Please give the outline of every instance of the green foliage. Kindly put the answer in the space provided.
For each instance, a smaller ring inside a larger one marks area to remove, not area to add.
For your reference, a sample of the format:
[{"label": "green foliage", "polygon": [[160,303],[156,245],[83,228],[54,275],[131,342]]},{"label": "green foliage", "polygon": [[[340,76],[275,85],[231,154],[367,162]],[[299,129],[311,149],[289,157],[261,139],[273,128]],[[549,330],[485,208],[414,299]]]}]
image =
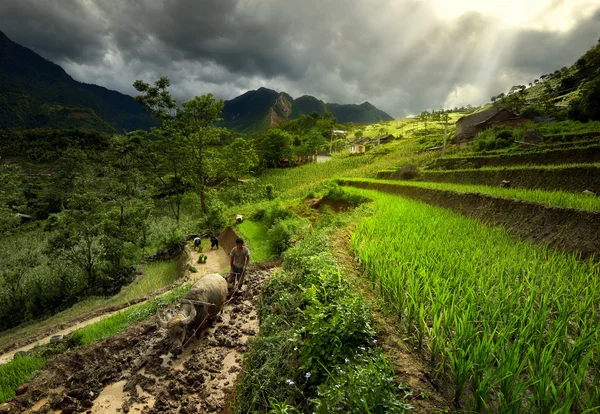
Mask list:
[{"label": "green foliage", "polygon": [[265,187],[266,194],[266,198],[269,200],[273,200],[274,196],[273,191],[274,188],[272,184],[267,184]]},{"label": "green foliage", "polygon": [[270,251],[279,256],[290,247],[292,246],[295,238],[303,228],[302,222],[298,219],[292,218],[293,219],[277,220],[267,232],[267,240]]},{"label": "green foliage", "polygon": [[581,93],[580,97],[572,103],[569,112],[569,117],[573,119],[585,122],[590,120],[595,121],[600,121],[600,76],[593,81],[586,84]]},{"label": "green foliage", "polygon": [[15,356],[14,359],[7,363],[0,366],[0,404],[15,396],[15,390],[21,385],[27,382],[31,376],[45,365],[47,359],[37,356]]},{"label": "green foliage", "polygon": [[203,215],[200,224],[200,228],[212,233],[218,233],[226,227],[228,223],[228,219],[226,213],[226,208],[225,203],[221,202],[214,190],[210,190],[207,194],[206,212]]},{"label": "green foliage", "polygon": [[105,150],[109,147],[110,135],[106,133],[82,129],[44,129],[40,128],[27,130],[11,129],[0,130],[0,152],[5,156],[18,156],[36,162],[46,162],[55,161],[59,159],[67,149],[75,148],[92,152]]},{"label": "green foliage", "polygon": [[[408,337],[416,348],[425,348],[437,372],[453,383],[455,405],[466,404],[469,411],[480,412],[490,410],[490,399],[500,398],[498,404],[515,412],[524,409],[528,411],[561,412],[595,410],[597,406],[597,384],[585,380],[596,370],[589,363],[597,358],[599,349],[591,338],[598,338],[600,326],[593,304],[598,303],[600,292],[598,269],[593,262],[581,262],[574,256],[565,256],[541,246],[516,241],[508,231],[500,227],[491,227],[443,209],[399,197],[368,191],[356,191],[375,200],[375,212],[370,218],[360,220],[352,237],[352,245],[372,280],[379,285],[384,300],[396,314]],[[464,396],[472,393],[474,399]]]},{"label": "green foliage", "polygon": [[19,175],[19,168],[8,165],[0,165],[0,233],[15,227],[19,224],[20,220],[16,213],[22,210],[25,201],[22,189],[22,181]]},{"label": "green foliage", "polygon": [[512,128],[501,126],[497,126],[479,133],[474,139],[473,148],[476,151],[488,151],[506,148],[512,146],[515,140],[514,131]]},{"label": "green foliage", "polygon": [[[259,308],[260,326],[259,335],[252,340],[244,362],[244,375],[236,390],[235,412],[314,412],[316,407],[321,407],[321,412],[329,412],[326,407],[345,407],[344,412],[383,412],[365,410],[359,395],[370,381],[372,389],[365,397],[368,404],[384,408],[403,407],[395,399],[394,385],[390,382],[391,372],[382,357],[372,358],[373,362],[358,362],[360,357],[373,345],[374,332],[370,326],[370,311],[360,296],[352,291],[337,269],[337,264],[328,249],[328,234],[332,227],[308,236],[284,254],[284,271],[272,276],[263,291]],[[356,369],[347,380],[333,379],[331,374],[334,370],[355,365]],[[317,389],[325,394],[316,399]],[[342,388],[337,396],[333,391]],[[373,380],[380,380],[381,386],[373,386],[379,384]],[[352,365],[344,365],[351,360]],[[323,385],[331,381],[331,386]]]},{"label": "green foliage", "polygon": [[277,221],[284,220],[293,217],[293,212],[285,205],[281,199],[276,199],[267,205],[269,206],[264,210],[264,221],[267,227],[269,228],[274,225]]},{"label": "green foliage", "polygon": [[[375,333],[370,324],[370,311],[363,299],[344,290],[336,293],[337,297],[331,294],[334,292],[327,292],[329,303],[318,300],[316,296],[324,294],[313,291],[324,288],[318,285],[313,285],[307,292],[308,304],[304,312],[306,323],[298,332],[301,337],[301,355],[302,367],[307,371],[311,372],[315,380],[325,378],[327,374],[326,368],[339,364],[352,357],[360,347],[366,346],[373,340]],[[332,273],[329,277],[337,278],[339,276]]]},{"label": "green foliage", "polygon": [[[200,254],[198,258],[197,263],[201,264],[205,264],[207,260],[207,256],[204,254]],[[195,274],[198,271],[194,271]]]},{"label": "green foliage", "polygon": [[325,194],[324,198],[328,200],[337,201],[343,201],[347,203],[352,206],[356,206],[367,201],[364,197],[358,196],[357,194],[348,192],[341,186],[334,182],[330,182],[327,186],[327,191]]},{"label": "green foliage", "polygon": [[[315,412],[323,414],[335,412],[354,413],[403,413],[412,408],[409,404],[400,401],[397,396],[398,388],[403,389],[401,385],[396,387],[393,371],[379,350],[373,351],[365,348],[361,354],[344,364],[336,366],[329,374],[328,381],[318,387],[318,396],[315,400]],[[410,391],[405,390],[404,397],[411,395]]]},{"label": "green foliage", "polygon": [[275,168],[279,166],[286,160],[290,162],[294,160],[293,138],[291,134],[279,129],[271,129],[260,135],[255,144],[257,150],[259,154],[259,161],[262,168]]}]

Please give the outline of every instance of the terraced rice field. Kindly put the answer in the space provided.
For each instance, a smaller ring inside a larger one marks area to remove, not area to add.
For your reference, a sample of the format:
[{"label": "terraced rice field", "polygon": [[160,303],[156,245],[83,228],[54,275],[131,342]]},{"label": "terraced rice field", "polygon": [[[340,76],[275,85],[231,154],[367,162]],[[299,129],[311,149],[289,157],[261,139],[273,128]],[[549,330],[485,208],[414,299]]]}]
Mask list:
[{"label": "terraced rice field", "polygon": [[549,191],[530,189],[507,188],[477,185],[413,181],[382,180],[374,179],[350,179],[343,179],[348,182],[357,182],[382,183],[401,187],[404,186],[424,188],[428,189],[452,191],[460,193],[475,193],[510,199],[528,201],[540,203],[551,206],[579,209],[591,211],[600,211],[600,197],[596,197],[583,194],[578,194],[561,191]]},{"label": "terraced rice field", "polygon": [[531,412],[595,412],[600,405],[600,275],[597,265],[514,239],[508,231],[499,227],[491,227],[440,208],[374,191],[349,189],[349,191],[375,200],[373,215],[360,220],[352,237],[353,248],[383,296],[394,310],[406,334],[433,365],[436,380],[448,380],[455,405],[479,412],[495,411],[504,413]]}]

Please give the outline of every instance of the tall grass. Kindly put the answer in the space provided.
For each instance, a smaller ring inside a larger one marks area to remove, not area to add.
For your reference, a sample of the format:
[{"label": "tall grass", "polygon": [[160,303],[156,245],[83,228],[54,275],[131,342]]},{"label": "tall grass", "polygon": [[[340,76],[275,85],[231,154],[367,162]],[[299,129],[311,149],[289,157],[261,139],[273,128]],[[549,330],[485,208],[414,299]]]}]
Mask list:
[{"label": "tall grass", "polygon": [[30,377],[46,363],[46,359],[38,356],[17,356],[11,361],[3,365],[0,365],[0,404],[15,396],[15,390],[21,385],[28,381]]},{"label": "tall grass", "polygon": [[600,406],[600,272],[597,264],[580,262],[573,256],[566,256],[541,247],[514,240],[509,232],[421,203],[371,191],[353,189],[349,191],[374,199],[374,214],[359,221],[352,237],[352,246],[368,272],[369,277],[379,285],[381,293],[394,310],[406,334],[432,363],[437,379],[451,380],[456,407],[465,406],[477,412],[496,410],[503,413],[594,411]]},{"label": "tall grass", "polygon": [[439,190],[447,190],[462,193],[477,193],[494,196],[512,199],[536,202],[548,205],[594,211],[600,211],[600,198],[584,194],[578,194],[555,190],[553,191],[548,191],[533,189],[507,188],[478,185],[473,185],[429,182],[420,182],[404,181],[400,182],[393,180],[358,179],[347,179],[346,181],[381,183],[403,186],[408,186]]}]

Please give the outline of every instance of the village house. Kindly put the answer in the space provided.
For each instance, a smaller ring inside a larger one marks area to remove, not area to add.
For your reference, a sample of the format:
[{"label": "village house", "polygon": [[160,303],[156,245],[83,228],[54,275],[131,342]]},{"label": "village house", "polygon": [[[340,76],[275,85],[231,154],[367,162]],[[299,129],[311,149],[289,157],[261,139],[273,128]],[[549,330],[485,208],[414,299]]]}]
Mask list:
[{"label": "village house", "polygon": [[531,121],[531,118],[521,117],[517,114],[505,108],[493,107],[486,110],[460,118],[456,123],[455,143],[459,143],[472,138],[480,132],[486,129],[491,128],[497,125],[515,126],[522,123]]},{"label": "village house", "polygon": [[351,153],[365,153],[366,151],[366,145],[371,142],[369,138],[355,138],[349,142],[349,148]]}]

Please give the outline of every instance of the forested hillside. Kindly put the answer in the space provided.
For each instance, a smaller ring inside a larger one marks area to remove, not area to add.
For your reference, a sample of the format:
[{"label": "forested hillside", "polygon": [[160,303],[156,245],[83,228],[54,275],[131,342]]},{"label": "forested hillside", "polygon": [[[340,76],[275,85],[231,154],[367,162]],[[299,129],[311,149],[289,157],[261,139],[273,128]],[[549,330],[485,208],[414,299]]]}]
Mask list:
[{"label": "forested hillside", "polygon": [[0,31],[0,128],[62,128],[77,127],[94,129],[100,131],[113,131],[123,132],[142,128],[146,129],[155,124],[149,115],[129,96],[95,85],[82,83],[74,80],[59,66],[43,58],[29,49],[13,42]]}]

